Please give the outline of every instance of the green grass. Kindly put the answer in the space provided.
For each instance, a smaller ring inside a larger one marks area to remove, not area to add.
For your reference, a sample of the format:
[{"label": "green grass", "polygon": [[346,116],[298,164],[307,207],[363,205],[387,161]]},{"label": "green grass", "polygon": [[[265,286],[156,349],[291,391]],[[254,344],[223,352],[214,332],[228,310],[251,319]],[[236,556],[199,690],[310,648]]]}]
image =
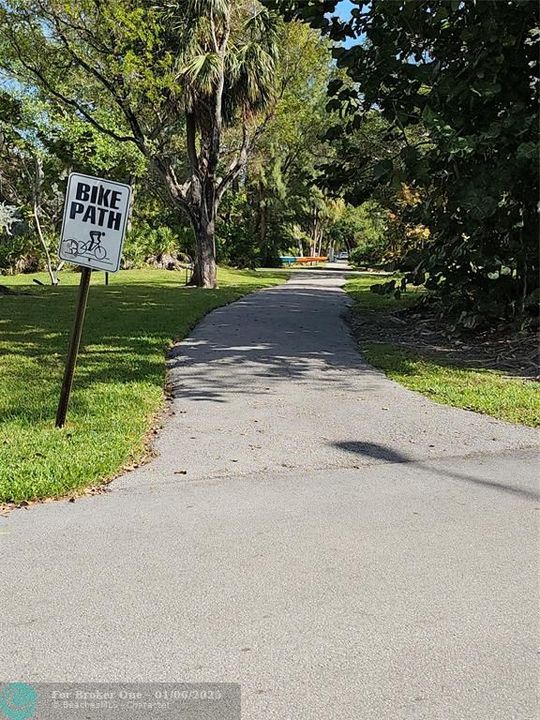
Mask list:
[{"label": "green grass", "polygon": [[382,284],[393,278],[389,277],[382,277],[376,274],[370,274],[355,278],[346,283],[345,289],[354,301],[353,311],[360,312],[363,310],[378,311],[389,311],[407,307],[415,302],[423,292],[419,289],[413,288],[402,294],[399,300],[390,295],[380,295],[371,291],[370,286],[377,284]]},{"label": "green grass", "polygon": [[284,273],[260,273],[220,269],[218,290],[205,290],[182,287],[183,274],[156,270],[124,271],[110,277],[109,287],[104,286],[102,272],[93,276],[82,343],[66,427],[60,431],[53,427],[67,347],[75,310],[79,274],[62,272],[60,287],[40,287],[31,283],[34,277],[46,282],[45,274],[0,277],[0,283],[25,294],[0,296],[0,502],[14,502],[70,494],[113,476],[126,464],[139,460],[145,455],[145,437],[163,401],[164,355],[172,340],[184,337],[198,320],[211,309],[235,300],[245,293],[281,282],[287,277]]},{"label": "green grass", "polygon": [[[363,354],[370,363],[384,371],[389,377],[408,388],[419,392],[437,402],[486,414],[505,421],[536,427],[540,426],[540,383],[505,377],[502,373],[491,370],[466,367],[432,355],[427,355],[395,345],[379,343],[365,343],[362,347]],[[346,289],[354,299],[353,312],[361,314],[363,310],[390,311],[410,304],[418,296],[415,292],[405,294],[400,300],[371,293],[368,288],[374,282],[374,278],[357,278],[346,284]]]},{"label": "green grass", "polygon": [[494,371],[473,369],[454,365],[432,358],[428,358],[392,345],[370,343],[363,347],[363,353],[371,364],[383,370],[389,377],[410,389],[417,391],[437,402],[486,414],[505,421],[539,427],[540,423],[540,387],[538,383],[507,378]]}]

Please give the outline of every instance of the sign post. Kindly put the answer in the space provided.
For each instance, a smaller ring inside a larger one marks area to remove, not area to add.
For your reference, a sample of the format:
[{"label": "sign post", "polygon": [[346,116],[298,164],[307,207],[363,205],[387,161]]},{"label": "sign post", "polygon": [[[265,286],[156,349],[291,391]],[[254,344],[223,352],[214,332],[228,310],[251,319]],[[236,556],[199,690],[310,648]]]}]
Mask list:
[{"label": "sign post", "polygon": [[76,173],[71,173],[68,180],[62,229],[58,254],[61,260],[81,265],[81,275],[78,302],[74,326],[72,332],[56,418],[56,427],[62,428],[65,424],[75,369],[82,333],[92,270],[103,270],[107,272],[117,272],[120,266],[122,248],[130,205],[131,187],[128,185]]},{"label": "sign post", "polygon": [[82,332],[88,296],[91,273],[89,268],[83,267],[81,271],[81,276],[79,288],[79,295],[75,321],[72,332],[66,365],[62,385],[59,403],[56,416],[56,427],[62,428],[65,423],[75,368]]}]

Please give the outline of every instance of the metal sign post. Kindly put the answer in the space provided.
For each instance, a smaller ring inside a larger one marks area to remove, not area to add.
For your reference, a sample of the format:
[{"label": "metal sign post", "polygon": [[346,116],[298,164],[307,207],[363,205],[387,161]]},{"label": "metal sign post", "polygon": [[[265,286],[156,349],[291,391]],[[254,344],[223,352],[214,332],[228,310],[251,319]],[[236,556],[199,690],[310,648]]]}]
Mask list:
[{"label": "metal sign post", "polygon": [[123,243],[130,206],[131,187],[127,185],[77,173],[71,173],[68,180],[61,237],[58,253],[59,259],[81,265],[81,275],[78,302],[74,326],[72,332],[56,417],[56,427],[62,428],[65,424],[74,374],[82,333],[92,270],[104,270],[106,274],[106,284],[108,284],[108,272],[115,272],[119,270]]}]

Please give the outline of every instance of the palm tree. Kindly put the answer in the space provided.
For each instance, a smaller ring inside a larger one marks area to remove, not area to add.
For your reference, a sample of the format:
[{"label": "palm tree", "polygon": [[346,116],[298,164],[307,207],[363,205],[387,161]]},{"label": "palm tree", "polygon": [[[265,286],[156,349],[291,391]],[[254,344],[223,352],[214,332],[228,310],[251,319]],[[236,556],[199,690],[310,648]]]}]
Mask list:
[{"label": "palm tree", "polygon": [[[192,283],[204,287],[216,287],[215,225],[219,203],[226,190],[244,169],[251,149],[263,125],[256,119],[272,103],[277,59],[276,24],[269,12],[252,0],[185,0],[167,5],[171,32],[170,43],[178,42],[177,69],[181,103],[185,117],[185,130],[189,175],[182,199],[191,220],[196,240],[195,264]],[[239,121],[241,128],[240,145],[227,167],[221,169],[223,131]]]}]

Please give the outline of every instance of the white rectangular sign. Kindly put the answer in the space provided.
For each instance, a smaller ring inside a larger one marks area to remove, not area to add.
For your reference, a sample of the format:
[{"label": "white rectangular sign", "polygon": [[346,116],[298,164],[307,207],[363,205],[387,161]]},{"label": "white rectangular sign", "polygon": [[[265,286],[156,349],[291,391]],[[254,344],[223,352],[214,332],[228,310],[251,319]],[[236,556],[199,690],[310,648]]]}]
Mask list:
[{"label": "white rectangular sign", "polygon": [[93,269],[114,272],[119,270],[123,243],[130,206],[131,189],[129,185],[72,172],[69,177],[65,201],[64,215],[58,256],[62,260]]}]

